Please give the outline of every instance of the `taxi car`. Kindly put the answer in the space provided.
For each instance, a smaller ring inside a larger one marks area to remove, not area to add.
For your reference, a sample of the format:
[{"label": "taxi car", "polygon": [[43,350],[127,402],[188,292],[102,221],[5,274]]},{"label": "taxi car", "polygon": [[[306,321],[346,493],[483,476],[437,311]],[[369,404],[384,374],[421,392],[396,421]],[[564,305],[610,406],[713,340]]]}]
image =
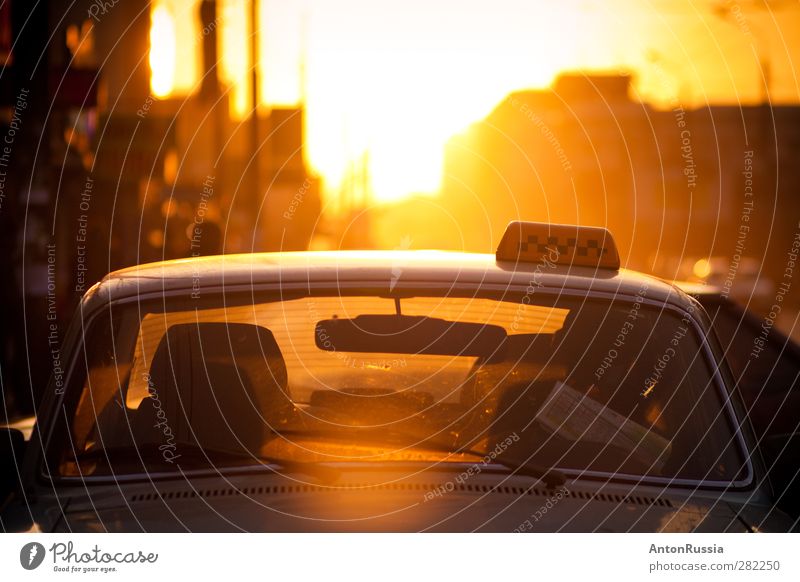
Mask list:
[{"label": "taxi car", "polygon": [[620,268],[619,253],[606,229],[512,221],[493,255],[425,251],[268,253],[188,259],[139,266],[112,273],[85,294],[71,328],[64,354],[69,366],[63,387],[51,385],[29,442],[7,428],[7,455],[20,470],[18,486],[1,517],[3,529],[19,531],[581,531],[788,531],[797,527],[793,517],[775,506],[781,494],[770,481],[744,407],[702,306],[674,285]]},{"label": "taxi car", "polygon": [[767,476],[778,493],[776,504],[796,519],[800,514],[800,496],[798,492],[800,477],[800,374],[800,346],[780,330],[767,317],[759,317],[736,301],[732,300],[722,287],[705,284],[678,282],[678,286],[701,304],[710,320],[712,330],[718,339],[726,362],[734,378],[738,395],[750,420],[758,449],[767,468]]}]

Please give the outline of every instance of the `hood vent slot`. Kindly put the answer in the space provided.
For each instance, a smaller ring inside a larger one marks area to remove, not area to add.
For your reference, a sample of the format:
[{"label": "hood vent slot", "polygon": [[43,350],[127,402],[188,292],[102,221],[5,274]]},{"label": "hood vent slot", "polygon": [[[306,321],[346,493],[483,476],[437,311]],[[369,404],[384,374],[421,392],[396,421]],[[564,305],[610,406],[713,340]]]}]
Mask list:
[{"label": "hood vent slot", "polygon": [[629,494],[625,495],[596,492],[589,492],[572,490],[568,492],[568,496],[579,499],[599,501],[621,504],[627,504],[643,506],[655,506],[671,508],[672,504],[667,498],[657,497],[657,498],[646,496]]},{"label": "hood vent slot", "polygon": [[[419,483],[388,483],[384,484],[354,483],[332,486],[301,484],[277,485],[270,486],[222,487],[192,490],[167,491],[136,494],[130,497],[130,501],[134,503],[141,502],[204,498],[216,498],[240,496],[248,497],[268,495],[307,493],[332,493],[361,490],[370,491],[417,491],[421,492],[436,491],[443,495],[453,492],[488,493],[512,495],[518,497],[525,495],[546,498],[556,495],[558,491],[537,487],[497,486],[462,484],[445,482],[445,484]],[[673,507],[669,499],[629,494],[625,495],[575,490],[568,490],[561,495],[578,499],[645,506]],[[452,483],[453,487],[444,488],[448,483]]]}]

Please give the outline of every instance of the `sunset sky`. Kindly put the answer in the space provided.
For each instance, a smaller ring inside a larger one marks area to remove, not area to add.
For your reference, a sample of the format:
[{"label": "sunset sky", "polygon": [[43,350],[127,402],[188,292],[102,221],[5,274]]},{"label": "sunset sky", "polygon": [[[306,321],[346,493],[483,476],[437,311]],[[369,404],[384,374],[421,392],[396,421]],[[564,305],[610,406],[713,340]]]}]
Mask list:
[{"label": "sunset sky", "polygon": [[[368,149],[372,194],[375,201],[392,201],[414,193],[431,193],[437,189],[441,176],[443,147],[447,139],[483,117],[512,90],[546,87],[561,70],[628,70],[636,75],[635,89],[640,98],[663,108],[676,99],[685,107],[711,103],[756,103],[764,92],[759,59],[770,66],[770,100],[780,103],[800,101],[800,86],[792,59],[800,57],[800,5],[791,2],[665,1],[516,0],[485,2],[458,0],[379,2],[372,0],[261,0],[261,105],[295,105],[304,97],[307,108],[306,137],[310,164],[324,177],[329,196],[334,197],[349,166]],[[164,59],[159,79],[162,94],[187,95],[198,82],[200,29],[196,0],[158,0],[153,6],[172,17],[154,19],[164,32],[174,28],[177,41],[160,50],[175,51],[175,60]],[[248,1],[221,0],[223,19],[221,40],[223,76],[232,86],[232,114],[241,117],[248,109]]]}]

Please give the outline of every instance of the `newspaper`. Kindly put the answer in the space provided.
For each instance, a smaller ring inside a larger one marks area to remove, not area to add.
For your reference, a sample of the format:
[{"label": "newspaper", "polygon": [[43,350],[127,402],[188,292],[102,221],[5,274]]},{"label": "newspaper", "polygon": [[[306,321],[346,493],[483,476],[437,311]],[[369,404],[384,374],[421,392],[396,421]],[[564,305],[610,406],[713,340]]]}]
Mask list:
[{"label": "newspaper", "polygon": [[548,430],[568,440],[588,442],[604,445],[609,444],[631,453],[632,457],[652,468],[656,472],[660,472],[671,453],[671,445],[669,441],[652,430],[631,420],[572,388],[563,382],[557,381],[537,415],[536,419]]}]

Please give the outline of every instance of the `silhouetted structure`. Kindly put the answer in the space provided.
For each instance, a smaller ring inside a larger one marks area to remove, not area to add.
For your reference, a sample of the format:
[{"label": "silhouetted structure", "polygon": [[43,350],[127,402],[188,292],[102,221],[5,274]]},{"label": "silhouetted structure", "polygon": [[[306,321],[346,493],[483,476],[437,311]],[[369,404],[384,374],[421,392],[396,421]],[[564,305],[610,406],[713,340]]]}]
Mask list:
[{"label": "silhouetted structure", "polygon": [[[229,115],[229,101],[217,75],[218,5],[208,0],[198,3],[200,33],[194,41],[204,67],[191,94],[158,98],[151,93],[149,61],[151,18],[150,0],[87,4],[35,3],[14,0],[0,5],[0,54],[7,65],[0,76],[0,106],[16,126],[2,125],[3,136],[13,129],[17,138],[5,164],[13,164],[14,172],[1,176],[0,236],[7,261],[17,266],[0,302],[5,327],[0,342],[0,368],[9,406],[21,412],[32,412],[52,370],[77,299],[109,271],[142,262],[234,251],[306,250],[320,211],[319,180],[307,169],[303,153],[303,107],[277,109],[256,119],[260,146],[254,149],[248,136]],[[252,159],[260,166],[258,185],[242,184],[241,178]]]},{"label": "silhouetted structure", "polygon": [[671,277],[682,276],[678,263],[684,257],[733,256],[741,229],[748,229],[743,255],[761,258],[774,256],[776,261],[764,265],[766,276],[778,278],[785,262],[784,253],[798,227],[796,220],[785,220],[788,216],[800,217],[800,199],[800,107],[713,106],[687,110],[676,103],[671,110],[659,110],[630,98],[628,75],[564,75],[549,90],[512,93],[485,118],[451,140],[447,145],[442,202],[453,211],[465,232],[467,249],[491,251],[508,221],[517,218],[610,227],[629,266]]}]

